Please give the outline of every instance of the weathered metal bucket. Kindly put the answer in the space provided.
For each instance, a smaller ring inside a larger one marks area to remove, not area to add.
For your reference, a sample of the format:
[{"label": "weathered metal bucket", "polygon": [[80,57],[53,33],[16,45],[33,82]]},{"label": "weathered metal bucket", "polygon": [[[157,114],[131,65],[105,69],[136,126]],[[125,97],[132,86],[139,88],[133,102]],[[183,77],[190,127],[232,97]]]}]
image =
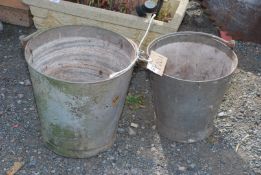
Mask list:
[{"label": "weathered metal bucket", "polygon": [[230,78],[237,66],[238,60],[236,55],[233,50],[229,47],[225,41],[212,35],[195,32],[181,32],[163,36],[153,41],[149,46],[147,50],[148,54],[153,50],[167,57],[168,61],[166,67],[163,77],[151,73],[151,80],[153,92],[153,96],[157,119],[157,127],[160,134],[172,140],[187,143],[195,142],[203,139],[210,135],[213,130],[213,120],[217,113],[220,103],[221,103]]},{"label": "weathered metal bucket", "polygon": [[28,43],[25,49],[25,56],[28,64],[34,91],[37,107],[41,122],[41,130],[43,138],[49,148],[58,154],[70,157],[83,158],[92,156],[111,147],[115,139],[115,133],[118,121],[122,112],[125,99],[136,58],[136,47],[127,39],[122,36],[110,31],[94,27],[84,26],[65,26],[48,30],[31,39]]}]

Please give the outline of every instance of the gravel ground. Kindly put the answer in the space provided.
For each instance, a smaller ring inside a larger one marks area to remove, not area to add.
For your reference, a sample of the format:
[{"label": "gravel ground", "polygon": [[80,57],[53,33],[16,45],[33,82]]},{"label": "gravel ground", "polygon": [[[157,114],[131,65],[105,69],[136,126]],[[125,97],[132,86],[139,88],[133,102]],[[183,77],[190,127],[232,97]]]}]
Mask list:
[{"label": "gravel ground", "polygon": [[[136,68],[130,88],[130,93],[144,96],[144,108],[133,109],[125,106],[119,125],[116,142],[110,150],[88,159],[71,159],[58,156],[44,146],[40,132],[40,123],[38,118],[28,71],[26,65],[18,37],[23,34],[29,34],[35,30],[5,24],[3,33],[0,33],[0,137],[0,175],[4,174],[12,166],[15,161],[26,162],[17,175],[43,175],[56,174],[60,175],[108,174],[183,174],[190,175],[233,174],[237,175],[246,174],[261,174],[261,133],[260,127],[261,115],[261,46],[251,43],[237,42],[236,51],[239,58],[239,66],[229,89],[225,97],[215,122],[215,132],[206,140],[193,144],[183,144],[170,141],[158,135],[155,129],[154,111],[151,99],[151,92],[148,77],[148,72],[141,69]],[[200,31],[217,34],[216,29],[202,12],[197,3],[191,2],[180,30]],[[131,123],[137,123],[139,127],[130,129]],[[236,152],[237,143],[241,143],[239,148]]]}]

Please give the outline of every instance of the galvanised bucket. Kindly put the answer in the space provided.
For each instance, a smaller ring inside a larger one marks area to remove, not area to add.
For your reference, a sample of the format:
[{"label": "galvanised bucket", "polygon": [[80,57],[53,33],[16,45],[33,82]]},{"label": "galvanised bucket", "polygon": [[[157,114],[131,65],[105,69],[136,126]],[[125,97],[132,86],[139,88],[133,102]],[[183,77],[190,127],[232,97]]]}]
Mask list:
[{"label": "galvanised bucket", "polygon": [[125,99],[132,73],[136,60],[136,47],[126,38],[113,32],[99,28],[87,26],[64,26],[45,31],[30,40],[25,49],[25,57],[28,64],[32,82],[38,111],[41,122],[41,130],[44,141],[49,148],[58,154],[65,156],[79,158],[83,158],[92,156],[111,147],[115,139],[117,124],[123,109]]},{"label": "galvanised bucket", "polygon": [[148,48],[147,53],[149,56],[151,49],[167,57],[168,60],[164,74],[162,77],[155,74],[151,74],[151,81],[153,93],[154,104],[156,112],[157,127],[160,134],[172,140],[187,143],[195,142],[203,139],[210,135],[213,130],[213,120],[216,115],[232,74],[236,68],[238,63],[237,56],[224,40],[209,34],[194,32],[180,32],[163,36],[153,41]]}]

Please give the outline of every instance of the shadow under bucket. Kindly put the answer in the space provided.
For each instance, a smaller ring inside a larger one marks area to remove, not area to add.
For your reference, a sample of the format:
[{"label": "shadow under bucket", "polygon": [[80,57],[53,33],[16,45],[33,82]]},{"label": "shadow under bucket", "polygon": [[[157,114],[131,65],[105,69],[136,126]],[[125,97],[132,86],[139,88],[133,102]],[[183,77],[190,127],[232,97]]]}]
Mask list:
[{"label": "shadow under bucket", "polygon": [[44,141],[51,150],[61,155],[70,157],[83,158],[92,156],[111,147],[115,139],[118,121],[122,112],[134,65],[136,61],[136,47],[126,38],[113,32],[99,28],[86,26],[65,26],[48,30],[31,39],[28,43],[25,49],[25,57],[28,65],[33,86],[38,113],[41,121],[41,130]]},{"label": "shadow under bucket", "polygon": [[198,141],[203,139],[210,135],[213,130],[213,121],[215,117],[229,83],[232,74],[236,68],[238,63],[237,57],[233,50],[227,46],[225,41],[212,35],[196,32],[180,32],[163,36],[153,41],[149,46],[147,51],[148,55],[153,50],[167,57],[168,60],[164,74],[162,77],[152,73],[151,80],[154,104],[157,118],[157,127],[160,134],[172,140],[180,142],[189,143]]}]

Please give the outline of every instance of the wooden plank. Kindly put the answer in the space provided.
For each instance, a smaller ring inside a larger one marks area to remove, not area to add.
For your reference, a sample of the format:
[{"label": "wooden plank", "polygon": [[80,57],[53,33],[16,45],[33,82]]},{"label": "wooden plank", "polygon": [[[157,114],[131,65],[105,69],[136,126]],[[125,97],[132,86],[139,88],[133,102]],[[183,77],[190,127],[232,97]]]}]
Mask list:
[{"label": "wooden plank", "polygon": [[183,19],[187,8],[187,6],[189,2],[189,0],[181,0],[177,9],[172,19],[169,23],[170,26],[172,26],[172,28],[176,28],[178,30],[179,27],[182,22]]},{"label": "wooden plank", "polygon": [[[30,5],[30,6],[34,6],[43,8],[62,13],[95,20],[120,26],[142,30],[146,30],[149,20],[147,19],[138,17],[134,15],[125,14],[117,12],[92,7],[84,5],[69,2],[65,1],[61,1],[60,3],[55,3],[51,2],[48,0],[23,0],[23,2]],[[164,33],[176,31],[178,29],[174,29],[169,23],[167,23],[160,21],[155,20],[152,26],[151,31],[159,33]]]},{"label": "wooden plank", "polygon": [[[145,31],[136,29],[129,28],[122,26],[118,26],[98,21],[89,19],[82,18],[74,16],[69,15],[65,15],[61,13],[55,12],[50,12],[48,17],[46,18],[42,18],[34,16],[34,23],[37,29],[44,30],[46,29],[64,25],[76,24],[75,25],[79,24],[84,25],[88,25],[100,27],[105,29],[113,31],[133,40],[136,44],[139,44],[140,40],[141,40],[145,33]],[[146,38],[142,47],[142,49],[145,49],[148,44],[154,39],[160,35],[160,33],[150,32]]]},{"label": "wooden plank", "polygon": [[31,19],[30,11],[28,10],[18,9],[4,6],[0,6],[0,21],[6,22],[11,24],[23,26],[27,26],[25,27],[31,26],[32,22],[32,17]]},{"label": "wooden plank", "polygon": [[[47,0],[24,0],[22,1],[29,5],[32,12],[34,16],[34,23],[37,29],[45,29],[65,25],[85,24],[99,27],[107,29],[121,34],[131,39],[137,43],[141,40],[147,28],[149,19],[143,18],[138,17],[134,15],[124,14],[117,12],[101,9],[79,4],[63,1],[59,3],[54,3]],[[142,47],[143,49],[154,39],[160,35],[177,31],[183,19],[189,0],[169,0],[167,5],[171,6],[173,10],[174,15],[172,20],[168,23],[160,21],[155,20],[152,25],[149,34],[146,39]]]},{"label": "wooden plank", "polygon": [[28,10],[29,8],[28,6],[21,2],[23,1],[20,0],[0,0],[0,5],[3,6],[15,8],[19,9]]},{"label": "wooden plank", "polygon": [[77,25],[79,24],[84,25],[88,25],[95,26],[99,27],[119,33],[123,35],[136,41],[137,41],[140,34],[140,31],[136,29],[133,29],[127,28],[123,26],[118,26],[90,19],[87,19],[69,15],[65,15],[61,13],[55,12],[51,12],[47,18],[42,18],[34,16],[34,22],[36,27],[42,29],[51,28],[64,25],[68,25],[73,24]]},{"label": "wooden plank", "polygon": [[36,7],[32,6],[30,6],[30,10],[32,14],[33,15],[37,17],[39,17],[43,18],[47,17],[48,13],[48,10],[46,9]]}]

